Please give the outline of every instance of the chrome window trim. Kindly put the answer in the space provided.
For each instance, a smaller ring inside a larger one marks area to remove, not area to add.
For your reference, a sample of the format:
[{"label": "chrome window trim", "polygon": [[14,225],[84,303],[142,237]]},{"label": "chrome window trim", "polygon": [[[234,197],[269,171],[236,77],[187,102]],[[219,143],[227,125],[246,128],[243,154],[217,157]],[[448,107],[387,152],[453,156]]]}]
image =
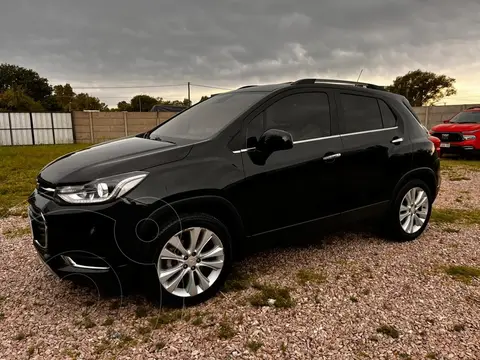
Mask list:
[{"label": "chrome window trim", "polygon": [[385,131],[398,129],[398,125],[394,127],[385,128],[379,129],[371,130],[356,132],[343,134],[340,136],[349,136],[365,134],[372,133],[380,132]]},{"label": "chrome window trim", "polygon": [[321,140],[331,139],[335,138],[339,138],[341,135],[333,135],[329,136],[315,138],[307,139],[296,141],[293,142],[293,144],[299,144],[311,142]]},{"label": "chrome window trim", "polygon": [[[380,132],[385,131],[398,129],[398,125],[394,127],[393,127],[371,130],[342,134],[323,137],[313,138],[296,141],[293,142],[294,145],[299,144],[317,141],[338,138],[348,136],[360,135],[364,134]],[[248,148],[243,148],[238,150],[232,151],[233,154],[237,154],[247,152],[255,149],[255,147],[250,147]]]}]

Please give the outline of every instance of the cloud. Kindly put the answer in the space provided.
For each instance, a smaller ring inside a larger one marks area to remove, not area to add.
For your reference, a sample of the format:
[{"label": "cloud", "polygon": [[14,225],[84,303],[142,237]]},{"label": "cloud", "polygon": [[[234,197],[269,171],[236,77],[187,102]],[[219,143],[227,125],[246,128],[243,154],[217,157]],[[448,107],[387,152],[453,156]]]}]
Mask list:
[{"label": "cloud", "polygon": [[[473,76],[480,68],[480,18],[480,3],[476,0],[449,1],[441,0],[325,0],[320,3],[315,0],[225,0],[220,2],[211,0],[138,0],[134,2],[123,0],[84,1],[62,0],[4,0],[0,17],[0,59],[33,68],[53,82],[70,83],[77,86],[98,85],[176,84],[189,82],[231,88],[252,83],[263,83],[292,80],[306,76],[356,78],[363,67],[362,80],[389,84],[395,76],[417,68],[443,73],[457,78],[459,87],[470,88],[480,80]],[[163,97],[182,98],[186,96],[186,87],[161,89],[105,90],[95,92],[110,104],[115,104],[121,96],[144,92]],[[194,99],[211,92],[204,88],[193,88]],[[474,95],[462,95],[461,88],[458,97],[465,99]]]}]

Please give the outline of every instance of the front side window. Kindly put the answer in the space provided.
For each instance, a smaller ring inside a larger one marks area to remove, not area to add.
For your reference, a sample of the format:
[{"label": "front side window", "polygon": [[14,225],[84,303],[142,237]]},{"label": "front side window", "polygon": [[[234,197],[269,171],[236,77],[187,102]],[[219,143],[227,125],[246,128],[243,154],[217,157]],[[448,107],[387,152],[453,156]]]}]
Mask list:
[{"label": "front side window", "polygon": [[254,138],[258,138],[265,131],[271,129],[277,129],[286,131],[290,133],[295,141],[324,137],[331,135],[330,118],[330,110],[328,94],[319,92],[313,92],[311,93],[301,93],[289,95],[276,102],[269,107],[252,120],[247,129],[247,144],[251,144]]},{"label": "front side window", "polygon": [[480,111],[475,111],[477,112],[462,112],[453,117],[450,121],[452,123],[460,123],[458,124],[465,123],[480,123]]},{"label": "front side window", "polygon": [[375,98],[357,95],[342,94],[340,95],[343,112],[343,117],[345,125],[344,133],[352,133],[372,130],[381,129],[383,128],[382,118],[379,106]]},{"label": "front side window", "polygon": [[265,92],[243,91],[245,92],[233,92],[216,95],[185,111],[179,114],[150,133],[149,139],[164,139],[162,138],[173,139],[178,138],[185,139],[204,140],[209,138],[216,134],[269,93]]}]

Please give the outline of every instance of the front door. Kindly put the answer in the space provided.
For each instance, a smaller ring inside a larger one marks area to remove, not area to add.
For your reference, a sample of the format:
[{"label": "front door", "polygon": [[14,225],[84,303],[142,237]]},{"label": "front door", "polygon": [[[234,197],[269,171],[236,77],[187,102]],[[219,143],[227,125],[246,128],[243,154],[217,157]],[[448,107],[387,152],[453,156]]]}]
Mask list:
[{"label": "front door", "polygon": [[[338,133],[334,97],[330,91],[299,89],[280,94],[270,100],[248,118],[244,124],[245,144],[246,149],[241,151],[246,179],[246,188],[244,202],[247,212],[247,227],[250,235],[256,235],[324,218],[339,212],[338,198],[340,190],[340,170],[336,156],[342,152],[342,144]],[[268,129],[277,129],[287,131],[293,136],[293,148],[272,153],[263,164],[256,162],[253,149],[261,134]]]}]

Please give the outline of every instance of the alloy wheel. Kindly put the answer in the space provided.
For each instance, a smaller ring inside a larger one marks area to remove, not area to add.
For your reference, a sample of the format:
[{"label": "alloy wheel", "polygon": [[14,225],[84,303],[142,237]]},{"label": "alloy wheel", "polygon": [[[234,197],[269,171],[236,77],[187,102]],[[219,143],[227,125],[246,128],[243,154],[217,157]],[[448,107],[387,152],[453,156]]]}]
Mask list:
[{"label": "alloy wheel", "polygon": [[163,248],[159,256],[157,264],[157,272],[160,282],[164,289],[176,296],[183,297],[193,297],[205,291],[212,286],[219,276],[223,268],[225,255],[222,242],[218,236],[212,231],[202,227],[190,227],[179,232],[169,239]]},{"label": "alloy wheel", "polygon": [[427,194],[421,187],[414,187],[406,193],[400,205],[399,217],[400,223],[404,231],[409,234],[413,234],[422,228],[426,220],[429,208],[429,202]]}]

